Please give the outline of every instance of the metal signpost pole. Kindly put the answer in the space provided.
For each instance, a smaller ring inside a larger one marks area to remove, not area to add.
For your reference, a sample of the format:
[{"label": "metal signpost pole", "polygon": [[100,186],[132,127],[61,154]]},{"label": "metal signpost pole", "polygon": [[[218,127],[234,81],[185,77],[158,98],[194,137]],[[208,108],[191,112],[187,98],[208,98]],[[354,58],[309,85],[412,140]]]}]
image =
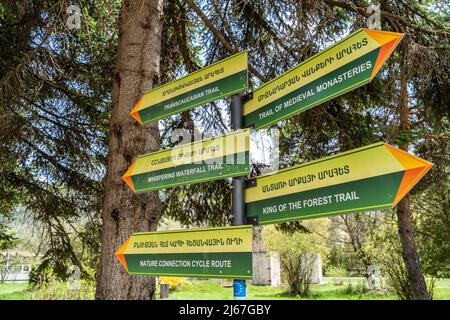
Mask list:
[{"label": "metal signpost pole", "polygon": [[[233,217],[232,224],[235,226],[244,224],[245,218],[244,208],[245,204],[244,199],[244,177],[242,176],[240,177],[234,177],[232,181],[232,209]],[[243,125],[243,118],[242,97],[240,94],[232,95],[231,114],[231,119],[232,129],[237,130],[242,129]],[[246,285],[245,280],[241,279],[234,279],[233,288],[234,300],[242,300],[246,299],[246,293],[247,289]]]}]

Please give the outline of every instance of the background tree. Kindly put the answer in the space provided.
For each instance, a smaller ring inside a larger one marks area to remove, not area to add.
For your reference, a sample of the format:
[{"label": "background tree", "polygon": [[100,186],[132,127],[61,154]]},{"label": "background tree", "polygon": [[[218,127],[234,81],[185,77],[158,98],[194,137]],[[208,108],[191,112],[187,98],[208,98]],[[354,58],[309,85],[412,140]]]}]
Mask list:
[{"label": "background tree", "polygon": [[329,253],[326,243],[330,220],[326,219],[318,219],[304,222],[304,224],[308,231],[304,232],[295,231],[288,233],[280,231],[273,225],[265,227],[262,232],[262,236],[264,243],[268,250],[278,252],[282,269],[290,288],[290,293],[295,296],[297,295],[305,297],[310,295],[310,286],[312,278],[313,269],[316,259],[316,254],[320,254],[324,261]]},{"label": "background tree", "polygon": [[96,276],[97,284],[96,299],[149,299],[154,297],[155,288],[150,277],[140,276],[130,276],[118,262],[114,253],[130,236],[133,232],[155,230],[160,216],[160,202],[157,191],[140,194],[134,194],[121,178],[136,157],[147,152],[158,150],[160,146],[160,138],[157,123],[142,126],[129,115],[130,111],[143,95],[147,91],[159,83],[159,67],[161,52],[161,41],[163,10],[163,0],[148,2],[144,0],[137,1],[123,0],[119,20],[119,39],[117,53],[116,71],[114,75],[111,118],[109,124],[107,172],[104,180],[105,194],[102,211],[102,238],[101,255]]},{"label": "background tree", "polygon": [[[95,267],[99,253],[100,220],[98,215],[103,191],[100,180],[104,173],[106,146],[105,140],[107,129],[117,34],[115,26],[118,0],[95,3],[91,1],[76,1],[82,12],[79,28],[69,29],[66,23],[69,17],[66,10],[70,3],[62,0],[28,1],[0,1],[0,38],[2,43],[0,54],[0,216],[14,215],[19,205],[44,227],[43,248],[45,254],[40,269],[51,268],[64,279],[68,265],[77,265],[82,271],[83,278]],[[73,245],[74,237],[84,244],[75,249]],[[84,261],[79,258],[87,253],[92,259]]]}]

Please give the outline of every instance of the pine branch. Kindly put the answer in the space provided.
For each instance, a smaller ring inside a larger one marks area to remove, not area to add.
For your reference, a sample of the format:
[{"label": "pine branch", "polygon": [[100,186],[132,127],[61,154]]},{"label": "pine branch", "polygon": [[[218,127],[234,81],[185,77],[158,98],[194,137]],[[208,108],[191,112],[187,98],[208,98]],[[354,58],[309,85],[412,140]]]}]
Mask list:
[{"label": "pine branch", "polygon": [[278,45],[286,51],[294,60],[298,60],[298,56],[296,55],[297,51],[293,48],[288,47],[284,42],[280,36],[279,36],[277,31],[271,26],[269,22],[256,11],[251,4],[251,2],[240,2],[237,4],[241,6],[242,12],[247,16],[252,18],[256,23],[258,25],[264,29]]},{"label": "pine branch", "polygon": [[[422,32],[431,35],[441,35],[447,38],[450,36],[450,32],[447,30],[432,30],[426,29],[415,24],[401,16],[385,11],[381,11],[381,15],[389,19],[391,22],[394,21],[399,24],[413,29],[418,32]],[[349,11],[356,13],[364,17],[369,17],[371,14],[367,12],[365,8],[358,7],[354,4],[349,2],[345,2],[337,0],[323,0],[327,5],[338,7],[343,9]]]},{"label": "pine branch", "polygon": [[[232,46],[216,28],[213,24],[198,6],[194,2],[193,0],[185,0],[189,5],[196,13],[201,19],[204,23],[211,31],[214,35],[222,44],[226,49],[229,53],[233,54],[238,53],[238,50],[234,49]],[[259,72],[251,65],[249,65],[248,68],[251,72],[263,82],[267,82],[270,80],[264,76]]]},{"label": "pine branch", "polygon": [[236,47],[237,43],[233,35],[233,33],[228,23],[225,18],[220,11],[217,3],[215,0],[211,0],[211,2],[215,11],[217,15],[221,21],[223,26],[229,37],[232,45]]}]

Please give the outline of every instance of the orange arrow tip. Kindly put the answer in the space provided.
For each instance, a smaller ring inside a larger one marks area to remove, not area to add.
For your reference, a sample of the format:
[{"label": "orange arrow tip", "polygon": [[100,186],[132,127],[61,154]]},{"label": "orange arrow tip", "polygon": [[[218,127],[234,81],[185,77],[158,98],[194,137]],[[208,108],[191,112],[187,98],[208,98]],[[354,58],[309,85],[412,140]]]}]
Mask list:
[{"label": "orange arrow tip", "polygon": [[385,61],[390,57],[392,53],[399,43],[403,36],[399,37],[397,37],[392,40],[389,42],[382,45],[379,50],[378,56],[375,63],[370,79],[373,79],[378,72],[381,68]]},{"label": "orange arrow tip", "polygon": [[128,272],[128,269],[125,258],[123,254],[116,254],[118,253],[115,254],[117,258],[127,272]]},{"label": "orange arrow tip", "polygon": [[142,97],[131,111],[130,114],[132,117],[142,125],[142,121],[139,114],[139,111],[143,101],[143,97]]},{"label": "orange arrow tip", "polygon": [[379,34],[385,36],[385,35],[400,36],[404,35],[404,33],[395,32],[391,31],[381,30],[375,29],[363,28],[364,31],[369,33],[372,34]]},{"label": "orange arrow tip", "polygon": [[385,144],[386,147],[399,162],[403,166],[405,170],[404,174],[392,206],[396,206],[401,199],[412,189],[431,168],[433,165],[432,163],[418,157],[410,154],[402,150],[396,148],[388,144]]},{"label": "orange arrow tip", "polygon": [[142,125],[143,124],[142,121],[138,112],[130,112],[130,115],[137,121]]},{"label": "orange arrow tip", "polygon": [[130,176],[123,176],[122,178],[133,191],[134,192],[136,192],[136,190],[135,190],[133,182]]},{"label": "orange arrow tip", "polygon": [[404,151],[386,143],[384,143],[385,146],[391,153],[399,163],[403,166],[405,170],[408,170],[426,166],[430,166],[430,169],[433,164],[421,158]]},{"label": "orange arrow tip", "polygon": [[134,184],[131,178],[131,176],[132,174],[137,161],[135,160],[128,169],[122,177],[122,178],[135,193],[136,191],[134,187]]},{"label": "orange arrow tip", "polygon": [[122,265],[128,273],[128,269],[125,258],[125,251],[127,247],[130,240],[130,238],[124,242],[124,243],[117,251],[115,254],[117,258]]},{"label": "orange arrow tip", "polygon": [[407,170],[405,172],[401,182],[392,206],[396,206],[401,199],[411,190],[432,167],[432,163],[423,167]]}]

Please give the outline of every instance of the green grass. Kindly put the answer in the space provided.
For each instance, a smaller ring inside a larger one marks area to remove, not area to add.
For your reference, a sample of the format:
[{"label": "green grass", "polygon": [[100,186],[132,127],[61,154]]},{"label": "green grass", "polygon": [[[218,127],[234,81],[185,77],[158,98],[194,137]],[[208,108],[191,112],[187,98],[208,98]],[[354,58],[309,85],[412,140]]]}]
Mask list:
[{"label": "green grass", "polygon": [[[279,299],[321,299],[325,300],[348,299],[395,299],[395,297],[387,295],[383,293],[364,293],[357,290],[358,288],[353,284],[350,291],[347,284],[327,284],[323,285],[311,285],[311,297],[303,298],[290,295],[288,286],[274,287],[248,285],[247,291],[248,299],[259,299],[264,300],[268,299],[272,300]],[[178,288],[170,292],[169,299],[176,299],[185,300],[197,299],[202,300],[219,299],[224,300],[233,299],[233,288],[223,288],[218,282],[207,280],[197,280],[193,281],[187,281]]]},{"label": "green grass", "polygon": [[17,283],[6,283],[0,284],[0,300],[24,300],[28,299],[28,294],[26,291],[28,287],[28,283],[26,282],[19,282]]},{"label": "green grass", "polygon": [[[248,299],[274,300],[279,299],[290,299],[302,300],[300,299],[319,300],[396,300],[395,295],[386,293],[382,291],[367,291],[362,288],[366,281],[362,278],[326,278],[327,283],[319,285],[311,285],[311,295],[306,298],[291,296],[287,286],[276,287],[248,285],[247,289]],[[229,287],[223,287],[217,282],[210,280],[195,280],[191,281],[187,281],[175,290],[170,290],[169,299],[180,300],[215,300],[213,299],[228,300],[233,299],[233,289]],[[437,280],[435,286],[434,299],[439,300],[450,300],[450,280]]]},{"label": "green grass", "polygon": [[[349,300],[373,300],[396,299],[395,295],[388,295],[382,292],[367,292],[361,289],[361,285],[365,280],[361,278],[326,278],[327,283],[322,285],[311,285],[311,296],[306,298],[294,297],[289,294],[289,288],[286,286],[276,287],[248,285],[248,300],[257,299],[265,300],[288,299]],[[217,282],[210,280],[185,280],[187,281],[175,290],[171,290],[169,299],[204,300],[229,300],[233,298],[233,289],[230,287],[223,287]],[[0,300],[20,300],[29,299],[30,296],[27,290],[28,285],[25,281],[20,283],[8,283],[0,284]],[[450,300],[450,279],[444,280],[436,280],[434,292],[434,299],[439,300]]]},{"label": "green grass", "polygon": [[450,300],[450,279],[446,279],[442,280],[436,280],[435,286],[434,289],[434,299],[439,300]]}]

